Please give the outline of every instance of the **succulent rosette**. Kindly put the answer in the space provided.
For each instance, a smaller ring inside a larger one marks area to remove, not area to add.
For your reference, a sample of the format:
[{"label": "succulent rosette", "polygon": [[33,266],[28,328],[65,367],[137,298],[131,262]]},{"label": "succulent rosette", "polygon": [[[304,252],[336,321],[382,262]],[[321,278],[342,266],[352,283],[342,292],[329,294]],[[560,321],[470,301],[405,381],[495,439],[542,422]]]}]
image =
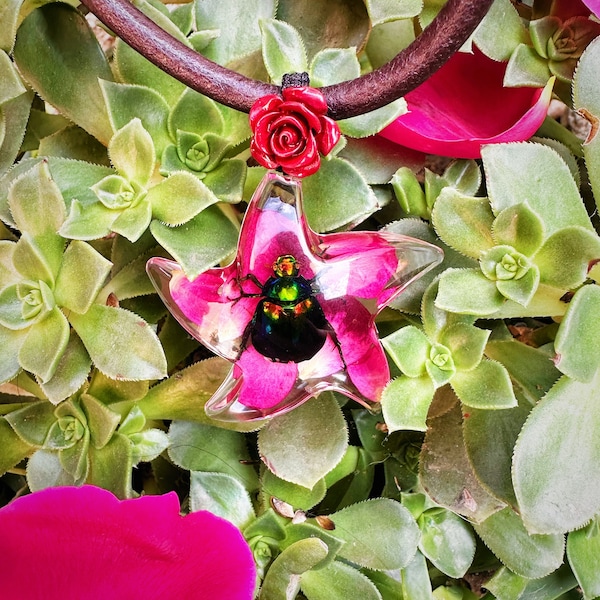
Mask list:
[{"label": "succulent rosette", "polygon": [[308,87],[285,87],[282,91],[282,97],[273,94],[262,97],[253,106],[249,114],[251,128],[254,134],[250,149],[255,160],[264,167],[271,169],[281,168],[287,174],[298,177],[306,177],[316,172],[320,165],[320,155],[327,155],[339,141],[341,134],[336,122],[327,116],[327,105],[321,91]]},{"label": "succulent rosette", "polygon": [[228,267],[211,269],[190,280],[176,262],[155,257],[148,262],[148,272],[164,301],[174,315],[186,329],[212,351],[234,363],[229,376],[207,405],[207,413],[221,419],[253,420],[285,412],[324,390],[336,390],[366,405],[377,402],[389,378],[389,368],[375,328],[375,315],[409,284],[441,260],[441,250],[422,241],[390,233],[354,232],[319,235],[309,228],[302,211],[300,181],[270,172],[257,190],[248,208],[240,235],[237,257]]},{"label": "succulent rosette", "polygon": [[[0,510],[0,548],[3,558],[0,567],[3,595],[8,598],[63,600],[111,598],[118,599],[138,597],[157,599],[193,598],[210,600],[251,599],[254,593],[256,572],[251,551],[238,529],[229,522],[206,511],[197,511],[182,518],[176,493],[121,500],[106,490],[87,485],[82,487],[62,487],[50,488],[19,498]],[[35,564],[35,577],[31,576],[31,566]]]}]

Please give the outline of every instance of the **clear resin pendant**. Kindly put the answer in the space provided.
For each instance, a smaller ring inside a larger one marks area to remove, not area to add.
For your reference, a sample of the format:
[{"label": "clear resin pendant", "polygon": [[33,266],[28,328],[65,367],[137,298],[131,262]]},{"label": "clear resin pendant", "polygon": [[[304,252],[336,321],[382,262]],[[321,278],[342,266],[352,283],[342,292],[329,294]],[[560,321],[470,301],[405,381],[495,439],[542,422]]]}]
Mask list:
[{"label": "clear resin pendant", "polygon": [[248,207],[242,226],[235,261],[223,268],[212,268],[190,281],[176,262],[161,258],[152,258],[147,265],[148,274],[168,308],[186,330],[214,353],[232,362],[233,366],[227,378],[206,405],[207,415],[220,420],[258,420],[284,413],[325,390],[335,390],[368,407],[377,402],[390,377],[388,365],[374,322],[377,314],[412,282],[442,261],[441,249],[419,240],[385,232],[356,231],[320,235],[310,229],[303,214],[301,181],[269,171],[258,187]]}]

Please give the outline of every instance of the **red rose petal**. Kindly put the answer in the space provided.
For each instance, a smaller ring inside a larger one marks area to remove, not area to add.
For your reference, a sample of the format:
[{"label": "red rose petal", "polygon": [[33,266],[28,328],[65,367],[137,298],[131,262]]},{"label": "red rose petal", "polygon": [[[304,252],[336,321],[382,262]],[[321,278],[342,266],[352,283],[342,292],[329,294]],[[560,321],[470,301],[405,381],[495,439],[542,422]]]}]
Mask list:
[{"label": "red rose petal", "polygon": [[289,87],[284,89],[282,93],[284,100],[289,101],[296,101],[306,105],[314,112],[320,115],[325,115],[327,111],[327,104],[323,95],[318,89],[309,87]]}]

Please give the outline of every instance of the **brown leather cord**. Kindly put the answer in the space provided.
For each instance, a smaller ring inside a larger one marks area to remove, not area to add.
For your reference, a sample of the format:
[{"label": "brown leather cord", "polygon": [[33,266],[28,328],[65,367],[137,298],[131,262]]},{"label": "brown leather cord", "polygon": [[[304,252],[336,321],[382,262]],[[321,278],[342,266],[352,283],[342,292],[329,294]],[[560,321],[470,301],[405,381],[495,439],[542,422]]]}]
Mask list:
[{"label": "brown leather cord", "polygon": [[[444,64],[465,42],[486,14],[493,0],[449,0],[438,15],[416,40],[387,64],[357,79],[321,88],[329,108],[329,115],[335,119],[343,119],[364,114],[386,105],[413,90]],[[279,93],[279,88],[275,85],[251,79],[212,62],[168,34],[126,0],[80,0],[90,11],[119,37],[151,62],[189,87],[227,106],[248,113],[256,100],[265,95]]]}]

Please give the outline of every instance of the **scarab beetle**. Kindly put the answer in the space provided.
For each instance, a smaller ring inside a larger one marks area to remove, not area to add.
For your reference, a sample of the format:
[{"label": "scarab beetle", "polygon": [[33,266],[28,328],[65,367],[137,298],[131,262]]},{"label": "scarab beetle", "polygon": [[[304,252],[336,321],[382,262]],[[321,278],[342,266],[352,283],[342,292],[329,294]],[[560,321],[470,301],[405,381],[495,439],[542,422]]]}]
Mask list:
[{"label": "scarab beetle", "polygon": [[245,340],[250,338],[255,349],[265,357],[278,362],[301,362],[312,358],[324,345],[330,328],[310,282],[299,274],[299,266],[294,256],[290,255],[278,256],[273,266],[274,275],[270,277],[262,287],[260,301],[257,306],[253,317],[244,336]]}]

